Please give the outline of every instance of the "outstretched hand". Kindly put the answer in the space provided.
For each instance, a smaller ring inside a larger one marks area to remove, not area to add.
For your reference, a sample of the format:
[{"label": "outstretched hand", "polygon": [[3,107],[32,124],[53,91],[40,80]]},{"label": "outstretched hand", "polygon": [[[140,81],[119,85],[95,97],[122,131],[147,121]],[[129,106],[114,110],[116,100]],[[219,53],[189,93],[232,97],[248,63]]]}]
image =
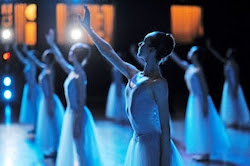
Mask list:
[{"label": "outstretched hand", "polygon": [[78,17],[79,21],[83,28],[88,29],[86,28],[90,28],[90,13],[88,7],[85,5],[84,4],[85,14],[83,20],[79,14]]},{"label": "outstretched hand", "polygon": [[45,36],[47,42],[51,47],[54,43],[54,30],[53,29],[49,29],[49,31]]}]

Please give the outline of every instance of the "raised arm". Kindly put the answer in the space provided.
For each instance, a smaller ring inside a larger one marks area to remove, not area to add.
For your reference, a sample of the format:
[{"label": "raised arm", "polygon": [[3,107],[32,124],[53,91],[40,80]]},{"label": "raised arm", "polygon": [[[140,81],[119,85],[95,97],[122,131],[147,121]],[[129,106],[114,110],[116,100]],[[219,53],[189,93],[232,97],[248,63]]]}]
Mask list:
[{"label": "raised arm", "polygon": [[130,53],[137,62],[143,67],[144,67],[145,63],[146,62],[142,61],[144,60],[138,57],[137,56],[136,48],[135,44],[131,44],[133,45],[130,45],[129,52],[130,50]]},{"label": "raised arm", "polygon": [[90,14],[88,9],[87,6],[84,5],[85,11],[85,15],[84,19],[81,19],[80,15],[79,17],[79,21],[88,34],[91,38],[100,52],[112,65],[116,66],[123,75],[129,79],[133,77],[139,70],[134,66],[122,60],[117,54],[114,50],[109,43],[108,43],[97,34],[96,33],[90,26]]},{"label": "raised arm", "polygon": [[27,56],[28,57],[33,60],[38,67],[42,69],[44,69],[46,66],[46,64],[41,62],[35,55],[35,53],[34,55],[35,50],[28,50],[26,43],[25,45],[24,43],[22,49],[23,51]]},{"label": "raised arm", "polygon": [[74,68],[73,67],[73,66],[66,61],[61,52],[56,44],[54,40],[54,33],[53,29],[50,29],[48,34],[46,34],[46,40],[48,44],[51,48],[52,51],[55,56],[56,61],[58,62],[65,72],[69,74]]},{"label": "raised arm", "polygon": [[208,49],[212,54],[213,55],[221,62],[225,64],[226,62],[225,58],[222,57],[219,53],[219,52],[214,49],[211,44],[211,40],[210,42],[209,38],[206,42],[206,46]]},{"label": "raised arm", "polygon": [[175,52],[172,52],[169,57],[178,65],[183,69],[186,70],[188,67],[189,63],[186,61],[181,59],[177,56]]},{"label": "raised arm", "polygon": [[13,50],[15,53],[15,54],[17,57],[21,62],[22,63],[25,65],[29,63],[27,59],[27,57],[26,59],[18,48],[17,43],[14,43],[12,46]]}]

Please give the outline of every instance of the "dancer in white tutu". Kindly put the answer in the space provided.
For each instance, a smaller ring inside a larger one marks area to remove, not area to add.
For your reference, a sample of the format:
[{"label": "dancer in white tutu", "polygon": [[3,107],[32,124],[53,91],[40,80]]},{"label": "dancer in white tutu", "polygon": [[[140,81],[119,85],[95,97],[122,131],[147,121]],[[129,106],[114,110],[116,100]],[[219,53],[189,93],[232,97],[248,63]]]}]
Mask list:
[{"label": "dancer in white tutu", "polygon": [[[144,60],[137,56],[136,47],[133,43],[132,45],[130,45],[129,51],[130,53],[137,62],[139,64],[143,67],[145,65],[145,61]],[[169,119],[170,133],[171,138],[173,138],[174,129],[173,126],[173,122],[170,114],[169,116]]]},{"label": "dancer in white tutu", "polygon": [[35,62],[38,67],[42,69],[42,70],[39,76],[39,83],[42,89],[43,93],[39,106],[37,125],[36,132],[36,142],[40,150],[44,152],[44,157],[56,157],[57,149],[58,147],[62,124],[64,112],[65,109],[60,100],[54,91],[54,72],[53,67],[54,61],[54,56],[49,49],[45,50],[42,55],[42,62],[34,55],[32,49],[31,51],[26,49],[26,54]]},{"label": "dancer in white tutu", "polygon": [[[23,71],[25,76],[26,82],[24,86],[23,91],[21,105],[19,117],[19,122],[21,123],[34,125],[34,130],[31,131],[34,132],[36,127],[38,111],[38,106],[41,96],[42,92],[41,88],[38,84],[36,79],[37,69],[35,62],[30,59],[29,57],[25,57],[22,52],[18,49],[17,43],[13,43],[13,49],[17,57],[25,66],[24,70]],[[24,44],[24,48],[26,47]]]},{"label": "dancer in white tutu", "polygon": [[219,52],[214,49],[211,45],[210,41],[208,39],[207,43],[207,47],[218,60],[224,64],[224,74],[225,80],[223,88],[221,103],[220,108],[220,114],[223,121],[228,127],[242,127],[248,125],[250,121],[249,109],[241,86],[240,83],[239,71],[239,67],[235,60],[234,59],[235,50],[234,50],[230,48],[228,49],[226,54],[226,58],[221,57],[219,53]]},{"label": "dancer in white tutu", "polygon": [[85,10],[85,16],[83,20],[79,18],[81,24],[92,39],[100,52],[111,64],[118,68],[119,71],[128,79],[128,83],[126,87],[126,109],[129,120],[134,133],[132,138],[129,144],[125,161],[125,166],[159,166],[182,165],[182,159],[176,148],[172,141],[170,141],[169,121],[168,98],[168,88],[167,81],[162,76],[159,69],[159,63],[163,62],[167,55],[173,50],[175,43],[172,35],[157,31],[147,34],[142,42],[139,43],[138,56],[145,60],[145,64],[144,71],[140,71],[134,66],[122,60],[110,45],[99,36],[96,33],[90,26],[90,14],[87,6],[84,6]]},{"label": "dancer in white tutu", "polygon": [[209,93],[203,70],[198,60],[198,54],[200,50],[197,46],[193,46],[188,53],[187,59],[191,60],[192,64],[189,64],[186,60],[181,60],[174,52],[170,56],[181,68],[185,70],[185,80],[190,93],[189,96],[186,109],[185,126],[185,138],[186,152],[190,154],[194,154],[193,158],[200,161],[206,160],[210,160],[210,154],[217,153],[224,153],[230,145],[229,139],[222,121],[219,116],[212,100]]},{"label": "dancer in white tutu", "polygon": [[72,65],[66,61],[54,41],[54,31],[50,30],[46,37],[47,42],[50,46],[57,61],[68,75],[64,83],[64,90],[67,103],[66,111],[64,116],[60,140],[56,162],[56,166],[74,166],[75,164],[79,166],[100,166],[102,165],[98,147],[98,144],[95,131],[95,125],[94,120],[91,113],[86,105],[86,101],[87,77],[85,72],[82,67],[85,65],[90,54],[90,48],[85,44],[81,43],[77,43],[72,46],[69,51],[68,58]]},{"label": "dancer in white tutu", "polygon": [[112,71],[111,72],[112,76],[112,80],[108,93],[106,104],[106,110],[105,114],[107,118],[111,119],[116,121],[123,122],[127,121],[127,118],[125,110],[125,83],[124,85],[123,80],[122,76],[123,76],[116,67],[112,67]]}]

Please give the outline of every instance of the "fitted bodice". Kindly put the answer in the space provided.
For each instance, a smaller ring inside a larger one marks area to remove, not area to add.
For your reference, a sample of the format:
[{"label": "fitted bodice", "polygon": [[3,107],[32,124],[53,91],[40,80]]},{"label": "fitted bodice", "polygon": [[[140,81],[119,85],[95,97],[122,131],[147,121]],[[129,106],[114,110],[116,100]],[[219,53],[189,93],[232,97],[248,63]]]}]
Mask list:
[{"label": "fitted bodice", "polygon": [[39,74],[39,84],[40,84],[44,94],[46,97],[51,96],[52,93],[54,92],[52,79],[51,76],[51,72],[45,69]]},{"label": "fitted bodice", "polygon": [[23,71],[25,76],[26,81],[29,81],[27,82],[31,81],[31,80],[36,78],[36,68],[35,63],[34,65],[31,61],[31,63],[27,63],[25,66]]},{"label": "fitted bodice", "polygon": [[198,76],[199,69],[198,69],[193,65],[189,65],[188,69],[186,70],[184,78],[185,80],[189,91],[194,94],[197,95],[201,94],[202,86],[202,82]]},{"label": "fitted bodice", "polygon": [[234,69],[234,64],[230,63],[232,62],[227,62],[225,65],[224,69],[225,79],[228,80],[235,81],[236,79],[236,71],[235,70],[237,69]]},{"label": "fitted bodice", "polygon": [[81,107],[81,109],[84,105],[81,104],[85,102],[81,102],[80,100],[86,100],[80,97],[84,94],[86,93],[85,88],[87,84],[87,81],[85,81],[82,83],[82,87],[78,88],[77,87],[77,82],[80,76],[74,72],[72,71],[68,76],[65,81],[64,83],[64,87],[65,97],[67,102],[67,106],[73,109],[75,109]]},{"label": "fitted bodice", "polygon": [[126,87],[126,107],[127,115],[132,127],[136,134],[140,135],[142,134],[146,134],[154,132],[161,132],[159,113],[158,107],[154,99],[152,88],[153,84],[158,80],[153,80],[145,76],[144,77],[141,73],[137,73],[131,80],[133,81],[129,81]]}]

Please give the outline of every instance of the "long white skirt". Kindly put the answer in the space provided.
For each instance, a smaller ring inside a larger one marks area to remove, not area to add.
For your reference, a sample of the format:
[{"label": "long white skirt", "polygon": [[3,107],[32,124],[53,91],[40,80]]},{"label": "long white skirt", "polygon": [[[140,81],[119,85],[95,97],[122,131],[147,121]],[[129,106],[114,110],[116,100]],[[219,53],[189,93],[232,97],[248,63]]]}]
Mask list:
[{"label": "long white skirt", "polygon": [[218,114],[216,109],[210,96],[207,97],[208,103],[208,115],[204,118],[202,107],[200,103],[200,98],[196,97],[192,94],[190,94],[187,105],[185,121],[185,138],[186,152],[192,154],[223,153],[228,149],[230,145],[229,138],[223,123]]},{"label": "long white skirt", "polygon": [[[56,166],[73,166],[78,165],[78,161],[76,153],[76,147],[75,142],[73,136],[73,122],[74,112],[68,108],[67,108],[65,113],[64,116],[63,123],[60,140],[57,157],[56,162]],[[81,149],[82,150],[85,162],[83,166],[102,166],[100,152],[99,154],[98,142],[96,137],[94,120],[91,113],[87,107],[85,106],[83,110],[84,111],[83,122],[81,128],[81,136],[83,141]]]},{"label": "long white skirt", "polygon": [[21,105],[19,117],[19,123],[30,124],[36,125],[37,122],[38,108],[39,110],[38,105],[41,99],[42,95],[42,91],[41,87],[37,84],[35,86],[35,91],[36,97],[33,99],[29,99],[28,96],[28,92],[30,89],[29,85],[26,83],[24,86],[23,91]]},{"label": "long white skirt", "polygon": [[57,150],[59,144],[59,140],[61,132],[62,123],[63,121],[63,117],[65,110],[63,105],[60,100],[56,94],[54,94],[53,97],[54,102],[55,106],[54,113],[53,117],[50,117],[47,112],[46,107],[46,101],[44,97],[45,96],[43,96],[39,106],[39,110],[37,126],[36,135],[36,142],[41,151],[45,151],[50,149],[55,150]]},{"label": "long white skirt", "polygon": [[[126,157],[125,162],[125,166],[163,166],[165,165],[160,165],[160,135],[155,134],[139,136],[139,137],[134,134],[130,141],[128,148]],[[175,145],[171,139],[170,140],[170,150],[171,158],[170,156],[171,163],[170,161],[170,166],[183,166],[184,164],[180,154],[179,153]]]},{"label": "long white skirt", "polygon": [[220,110],[220,114],[222,119],[224,123],[228,125],[233,124],[243,125],[249,123],[250,118],[249,111],[244,95],[243,91],[241,86],[239,86],[238,91],[238,93],[236,97],[233,97],[233,95],[230,89],[228,82],[225,82],[224,85],[223,89],[221,105]]},{"label": "long white skirt", "polygon": [[128,119],[126,115],[125,108],[125,85],[122,85],[121,94],[121,96],[118,96],[116,95],[118,90],[114,83],[111,83],[108,93],[106,105],[106,111],[105,113],[106,117],[112,119],[120,121],[126,120],[127,121]]}]

